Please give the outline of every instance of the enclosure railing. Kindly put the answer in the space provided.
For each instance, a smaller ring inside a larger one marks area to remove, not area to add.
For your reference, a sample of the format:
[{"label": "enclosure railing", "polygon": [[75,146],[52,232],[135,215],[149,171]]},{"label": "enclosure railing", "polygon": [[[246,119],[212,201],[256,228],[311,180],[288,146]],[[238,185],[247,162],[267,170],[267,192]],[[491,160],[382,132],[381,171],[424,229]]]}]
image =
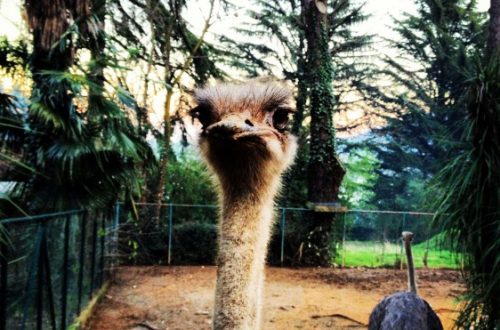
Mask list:
[{"label": "enclosure railing", "polygon": [[68,211],[24,217],[4,219],[0,221],[7,234],[7,240],[0,240],[0,330],[23,329],[66,329],[82,310],[105,281],[108,263],[104,258],[110,248],[113,235],[107,235],[113,228],[108,214],[81,210]]},{"label": "enclosure railing", "polygon": [[[404,259],[401,238],[401,232],[405,230],[413,231],[416,238],[415,245],[416,267],[457,268],[455,258],[443,242],[442,237],[438,230],[431,226],[433,213],[425,212],[367,210],[353,209],[336,213],[334,224],[335,258],[334,263],[340,266],[395,267],[403,267]],[[152,228],[142,230],[145,249],[154,244],[157,251],[166,250],[166,257],[159,252],[155,257],[159,259],[142,263],[189,263],[181,258],[210,252],[206,247],[215,248],[215,242],[204,244],[207,240],[216,241],[217,205],[184,204],[168,203],[159,205],[150,203],[136,203],[135,205],[140,221],[157,224]],[[276,207],[277,223],[271,243],[269,256],[272,263],[284,265],[288,264],[301,247],[296,242],[305,241],[304,233],[299,233],[298,228],[306,221],[311,210],[307,208]],[[134,217],[122,209],[123,205],[118,205],[116,215],[116,222],[122,225]],[[194,230],[182,234],[188,224],[198,224],[203,235],[197,236]],[[209,231],[201,225],[209,223],[215,228]],[[199,259],[193,258],[195,264]]]},{"label": "enclosure railing", "polygon": [[[119,261],[134,262],[134,252],[142,246],[136,242],[142,239],[144,247],[149,249],[155,257],[144,264],[199,263],[213,262],[215,257],[217,212],[217,205],[183,204],[156,204],[140,203],[134,204],[134,212],[119,202],[111,212],[92,212],[84,210],[74,210],[26,217],[3,219],[0,223],[8,234],[8,241],[0,240],[0,330],[15,329],[66,329],[88,303],[105,281],[110,265]],[[451,253],[443,242],[441,233],[430,225],[433,213],[369,210],[348,210],[336,214],[333,221],[334,263],[342,266],[401,267],[403,258],[400,236],[403,230],[414,231],[416,239],[414,249],[416,267],[458,267]],[[312,211],[305,208],[277,207],[276,214],[278,219],[270,245],[269,258],[273,264],[287,265],[292,263],[308,234],[300,230]]]}]

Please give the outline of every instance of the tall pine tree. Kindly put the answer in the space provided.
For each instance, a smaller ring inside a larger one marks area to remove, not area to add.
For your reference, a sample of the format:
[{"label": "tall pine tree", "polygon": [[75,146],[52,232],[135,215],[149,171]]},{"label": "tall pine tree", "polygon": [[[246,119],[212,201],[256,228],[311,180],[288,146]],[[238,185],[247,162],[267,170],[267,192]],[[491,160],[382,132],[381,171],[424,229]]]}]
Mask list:
[{"label": "tall pine tree", "polygon": [[367,98],[376,109],[385,109],[384,118],[387,124],[375,130],[370,145],[382,162],[378,171],[379,179],[375,187],[378,208],[404,210],[425,207],[424,195],[414,191],[410,185],[418,180],[424,187],[439,169],[439,161],[456,152],[454,145],[449,143],[460,137],[460,131],[456,126],[466,114],[460,106],[460,100],[467,88],[461,73],[471,64],[474,52],[485,47],[485,16],[476,9],[476,0],[447,1],[439,0],[416,0],[417,10],[416,14],[406,14],[403,19],[395,22],[394,29],[398,35],[397,40],[391,41],[391,46],[398,51],[398,56],[384,58],[387,69],[380,71],[379,81],[393,81],[389,88],[380,90],[367,88]]}]

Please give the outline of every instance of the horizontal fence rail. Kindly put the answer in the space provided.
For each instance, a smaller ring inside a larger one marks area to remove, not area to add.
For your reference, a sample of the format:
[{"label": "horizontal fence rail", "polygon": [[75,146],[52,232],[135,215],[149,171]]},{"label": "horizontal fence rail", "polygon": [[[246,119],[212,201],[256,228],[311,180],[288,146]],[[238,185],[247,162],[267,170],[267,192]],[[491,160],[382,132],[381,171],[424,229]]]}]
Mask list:
[{"label": "horizontal fence rail", "polygon": [[[406,230],[415,232],[416,267],[453,268],[458,267],[452,254],[443,242],[441,234],[430,226],[435,213],[427,212],[350,209],[334,213],[332,238],[335,258],[332,262],[339,266],[387,267],[402,268],[405,263],[401,238],[401,232]],[[127,211],[123,204],[119,205],[116,220],[120,225],[120,235],[127,238],[128,247],[133,240],[134,251],[125,249],[122,253],[127,259],[124,263],[141,264],[212,264],[216,242],[217,205],[208,204],[146,203],[135,203],[133,212]],[[276,225],[269,249],[269,262],[276,265],[293,265],[299,261],[307,233],[300,231],[312,211],[308,208],[294,207],[276,207]],[[145,227],[141,227],[142,235],[130,223],[149,224]]]},{"label": "horizontal fence rail", "polygon": [[86,305],[105,281],[109,262],[104,259],[112,244],[113,222],[108,214],[83,210],[68,211],[0,220],[0,224],[7,234],[7,240],[0,241],[0,330],[23,329],[66,329]]}]

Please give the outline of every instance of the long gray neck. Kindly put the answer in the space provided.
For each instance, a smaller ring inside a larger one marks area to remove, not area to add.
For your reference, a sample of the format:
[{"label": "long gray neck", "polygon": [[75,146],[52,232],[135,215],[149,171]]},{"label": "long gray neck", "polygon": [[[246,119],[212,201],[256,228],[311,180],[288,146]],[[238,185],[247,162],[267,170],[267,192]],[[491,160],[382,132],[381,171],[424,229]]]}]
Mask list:
[{"label": "long gray neck", "polygon": [[214,329],[260,329],[260,316],[265,263],[273,220],[273,199],[278,189],[279,179],[258,192],[238,193],[223,194],[219,232],[219,247],[217,263],[217,279],[214,318]]},{"label": "long gray neck", "polygon": [[407,259],[408,271],[408,279],[409,291],[418,294],[418,292],[416,282],[416,278],[412,253],[411,246],[411,237],[403,237],[406,254]]}]

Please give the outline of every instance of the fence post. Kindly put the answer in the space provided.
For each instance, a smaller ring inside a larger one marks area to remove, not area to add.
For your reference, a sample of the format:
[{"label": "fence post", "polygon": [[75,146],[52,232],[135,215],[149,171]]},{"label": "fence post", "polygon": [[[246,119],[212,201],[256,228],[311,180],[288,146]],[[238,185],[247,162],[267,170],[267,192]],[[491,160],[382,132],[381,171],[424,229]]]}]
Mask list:
[{"label": "fence post", "polygon": [[51,279],[52,280],[50,263],[48,251],[47,239],[48,238],[44,237],[41,243],[40,255],[41,257],[40,262],[40,266],[39,271],[41,275],[45,274],[45,278],[47,289],[48,300],[49,308],[49,315],[51,324],[53,330],[57,330],[56,323],[56,317],[52,285]]},{"label": "fence post", "polygon": [[93,297],[94,290],[94,286],[96,261],[97,238],[97,230],[99,213],[95,213],[93,219],[92,240],[91,262],[90,277],[90,287],[89,298]]},{"label": "fence post", "polygon": [[21,322],[20,329],[22,330],[26,329],[26,324],[28,316],[29,305],[31,301],[34,282],[35,282],[35,274],[39,271],[39,267],[40,251],[41,247],[42,239],[45,234],[45,224],[42,222],[39,226],[37,232],[37,236],[35,244],[34,254],[33,255],[25,291],[25,294],[23,304],[23,317]]},{"label": "fence post", "polygon": [[168,235],[168,251],[167,262],[169,266],[171,263],[171,254],[172,234],[172,222],[173,212],[173,203],[169,204],[169,209],[168,220],[169,224]]},{"label": "fence post", "polygon": [[62,269],[61,306],[61,328],[62,330],[66,329],[67,321],[67,304],[68,282],[68,260],[69,238],[69,224],[70,216],[66,216],[64,219],[64,229],[63,262]]},{"label": "fence post", "polygon": [[83,278],[84,270],[86,238],[86,225],[88,217],[89,212],[85,211],[80,220],[81,221],[80,226],[80,244],[79,263],[78,288],[78,304],[77,311],[79,315],[81,311],[82,296],[83,288]]},{"label": "fence post", "polygon": [[118,201],[115,205],[115,210],[114,217],[112,223],[112,244],[110,248],[110,252],[112,256],[110,263],[110,267],[113,269],[116,263],[115,259],[118,258],[119,250],[119,231],[120,221],[121,209],[121,205]]},{"label": "fence post", "polygon": [[285,233],[286,215],[286,208],[282,208],[281,225],[281,247],[280,258],[281,266],[283,266],[284,258],[284,251]]},{"label": "fence post", "polygon": [[343,228],[342,245],[342,268],[345,268],[345,257],[346,251],[345,247],[346,231],[346,212],[343,212]]},{"label": "fence post", "polygon": [[106,217],[103,213],[103,215],[101,218],[101,232],[99,233],[100,237],[100,262],[99,269],[100,267],[99,274],[99,287],[102,286],[104,280],[105,260],[105,240],[107,236],[106,229]]},{"label": "fence post", "polygon": [[7,281],[8,253],[8,249],[7,242],[0,240],[0,266],[1,270],[0,277],[0,330],[7,330],[6,318],[7,300]]},{"label": "fence post", "polygon": [[41,243],[39,252],[37,258],[38,258],[37,281],[36,301],[37,311],[37,315],[36,330],[42,330],[43,314],[43,279],[44,265],[42,255],[44,253],[43,249],[46,248],[45,239],[46,241],[45,232],[44,230],[44,234],[41,239]]},{"label": "fence post", "polygon": [[[401,244],[400,247],[400,270],[403,270],[403,253],[404,243],[401,238],[401,235],[399,239]],[[403,213],[401,229],[401,233],[405,230],[406,224],[406,213]]]},{"label": "fence post", "polygon": [[118,201],[115,205],[115,211],[113,224],[112,229],[116,231],[118,227],[119,223],[121,208],[120,202],[119,204]]}]

